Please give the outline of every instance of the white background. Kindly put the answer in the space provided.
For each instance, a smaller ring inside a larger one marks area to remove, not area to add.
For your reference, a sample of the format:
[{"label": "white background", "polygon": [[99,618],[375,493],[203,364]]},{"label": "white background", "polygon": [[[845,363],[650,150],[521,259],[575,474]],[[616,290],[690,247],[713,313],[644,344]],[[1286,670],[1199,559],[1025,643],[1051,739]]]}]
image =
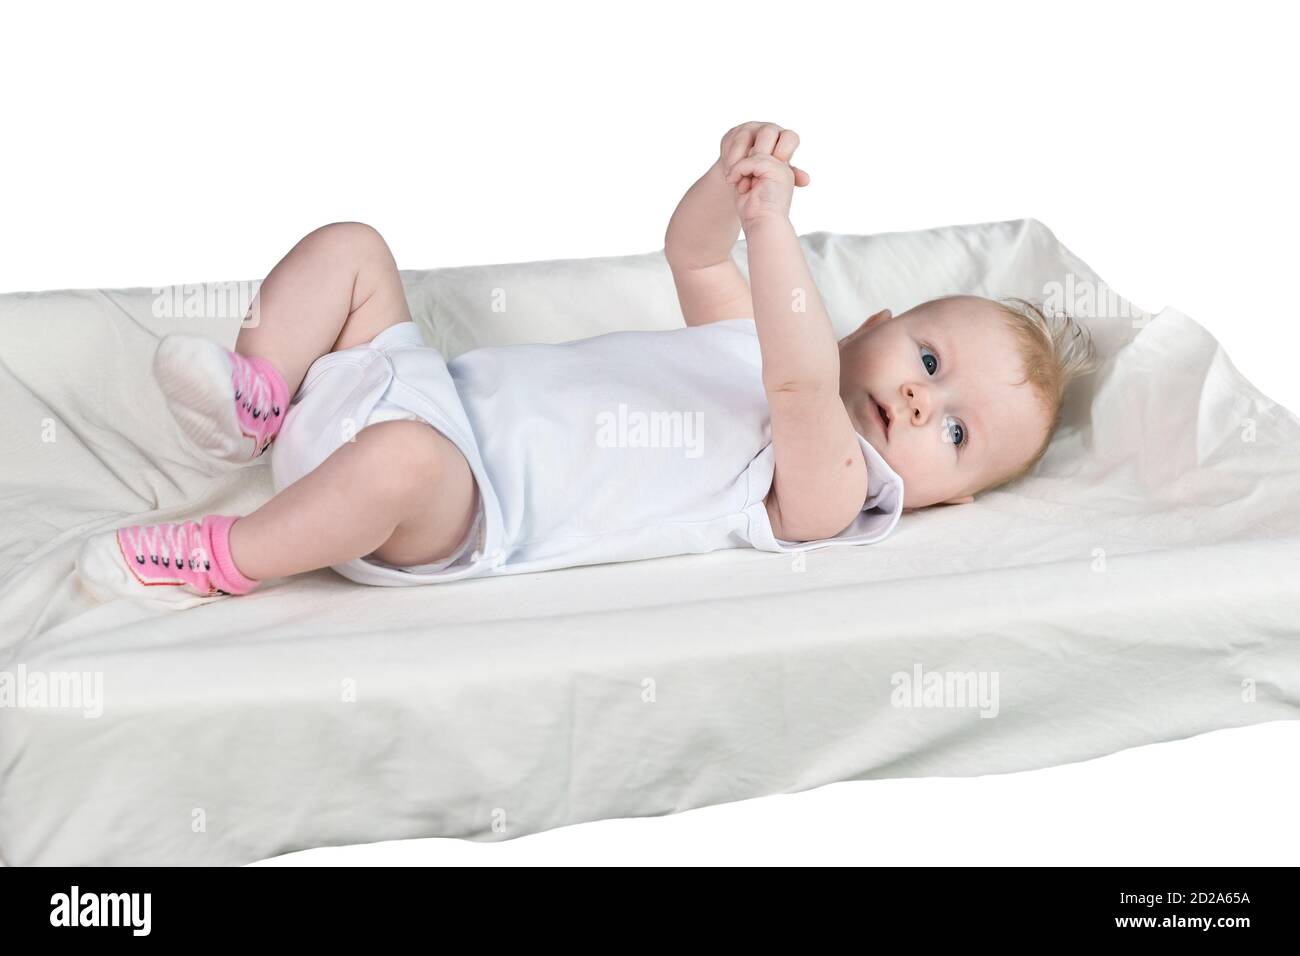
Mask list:
[{"label": "white background", "polygon": [[[1298,195],[1296,26],[1282,4],[1104,3],[655,3],[636,4],[217,4],[13,5],[0,17],[0,291],[141,286],[263,277],[300,236],[326,221],[365,220],[385,234],[401,268],[624,254],[658,249],[676,200],[713,160],[721,133],[744,119],[774,120],[800,133],[798,162],[814,181],[796,194],[793,218],[798,231],[879,232],[1035,216],[1120,293],[1150,313],[1172,305],[1210,329],[1248,378],[1289,409],[1300,409],[1295,300]],[[648,820],[602,822],[489,846],[438,840],[312,851],[281,862],[502,862],[1297,863],[1298,724],[1289,721],[1128,751],[1095,762],[1001,777],[850,783]],[[863,302],[862,313],[906,309],[915,302]]]}]

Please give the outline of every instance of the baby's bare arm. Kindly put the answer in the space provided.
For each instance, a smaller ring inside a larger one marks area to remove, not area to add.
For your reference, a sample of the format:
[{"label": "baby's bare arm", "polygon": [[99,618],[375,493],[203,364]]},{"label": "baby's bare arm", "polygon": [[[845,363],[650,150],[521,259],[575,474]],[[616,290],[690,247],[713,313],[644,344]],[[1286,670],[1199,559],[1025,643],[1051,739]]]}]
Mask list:
[{"label": "baby's bare arm", "polygon": [[[776,474],[767,504],[775,535],[783,540],[804,541],[831,537],[846,528],[865,502],[869,485],[866,465],[853,425],[839,393],[840,362],[837,338],[788,215],[794,175],[789,166],[772,156],[756,155],[735,164],[728,178],[737,183],[736,205],[746,235],[752,296],[763,365],[763,381],[770,408]],[[747,176],[753,182],[743,194],[738,185]]]},{"label": "baby's bare arm", "polygon": [[726,319],[752,317],[753,311],[748,286],[730,254],[740,229],[740,222],[732,201],[733,188],[726,183],[719,160],[687,191],[671,218],[665,237],[665,254],[671,269],[686,326],[696,326]]}]

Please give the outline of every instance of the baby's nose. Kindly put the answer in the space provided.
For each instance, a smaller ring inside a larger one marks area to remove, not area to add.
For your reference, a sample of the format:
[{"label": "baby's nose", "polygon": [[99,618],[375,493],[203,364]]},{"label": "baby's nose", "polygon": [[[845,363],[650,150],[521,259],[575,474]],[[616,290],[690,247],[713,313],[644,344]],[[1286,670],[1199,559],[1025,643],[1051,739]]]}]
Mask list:
[{"label": "baby's nose", "polygon": [[911,424],[922,425],[928,421],[931,413],[931,403],[928,389],[920,385],[910,384],[903,386],[903,394],[908,407]]}]

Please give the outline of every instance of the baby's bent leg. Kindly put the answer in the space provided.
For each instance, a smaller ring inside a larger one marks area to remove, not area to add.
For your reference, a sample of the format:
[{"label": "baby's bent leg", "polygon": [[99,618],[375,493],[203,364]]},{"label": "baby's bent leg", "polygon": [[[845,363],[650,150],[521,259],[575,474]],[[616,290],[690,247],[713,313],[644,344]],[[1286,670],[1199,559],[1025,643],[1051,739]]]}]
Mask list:
[{"label": "baby's bent leg", "polygon": [[324,354],[368,342],[386,328],[411,319],[397,266],[386,242],[372,226],[357,222],[338,222],[325,225],[304,236],[270,272],[260,286],[236,343],[235,351],[241,355],[266,359],[280,372],[291,396],[296,392],[312,362]]},{"label": "baby's bent leg", "polygon": [[229,531],[230,553],[237,568],[250,579],[279,577],[331,566],[371,554],[393,565],[428,564],[452,553],[469,532],[475,512],[476,490],[473,475],[463,455],[450,440],[422,421],[393,421],[367,426],[317,467],[248,516],[237,520]]},{"label": "baby's bent leg", "polygon": [[166,336],[159,344],[152,368],[169,410],[194,445],[211,458],[234,463],[247,463],[264,453],[274,441],[310,364],[328,351],[366,343],[388,327],[411,319],[395,262],[383,239],[372,227],[356,222],[329,223],[307,235],[275,266],[255,296],[233,352],[208,337],[178,333]]}]

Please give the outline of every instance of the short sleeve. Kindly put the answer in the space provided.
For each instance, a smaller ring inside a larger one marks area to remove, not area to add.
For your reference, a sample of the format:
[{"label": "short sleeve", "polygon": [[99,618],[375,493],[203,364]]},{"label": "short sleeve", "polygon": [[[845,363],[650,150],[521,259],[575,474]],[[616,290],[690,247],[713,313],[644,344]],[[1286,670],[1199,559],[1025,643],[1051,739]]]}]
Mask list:
[{"label": "short sleeve", "polygon": [[753,491],[746,513],[749,520],[749,537],[751,546],[759,550],[778,552],[802,551],[837,545],[858,545],[879,542],[891,533],[902,514],[904,497],[902,479],[864,437],[856,435],[868,468],[868,496],[861,510],[850,525],[834,537],[804,542],[791,542],[777,539],[774,535],[764,502],[774,475],[774,449],[770,443],[756,458],[750,467],[750,486]]}]

